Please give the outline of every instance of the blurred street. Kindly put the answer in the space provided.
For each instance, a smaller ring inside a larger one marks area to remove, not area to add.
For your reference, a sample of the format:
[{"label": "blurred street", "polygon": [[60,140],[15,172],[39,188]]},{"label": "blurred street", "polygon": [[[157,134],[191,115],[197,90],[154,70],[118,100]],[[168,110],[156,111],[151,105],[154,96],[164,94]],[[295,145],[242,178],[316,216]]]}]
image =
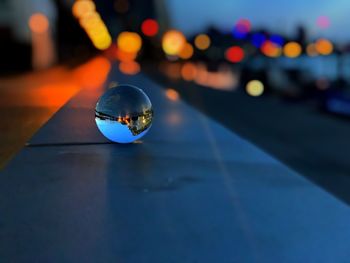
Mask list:
[{"label": "blurred street", "polygon": [[204,113],[209,117],[220,122],[226,127],[237,133],[244,138],[254,143],[262,149],[271,154],[310,180],[319,185],[345,202],[350,204],[350,195],[348,190],[350,186],[350,177],[348,176],[350,169],[348,158],[350,154],[350,142],[348,138],[350,131],[349,119],[339,117],[334,117],[323,112],[318,106],[316,101],[310,101],[301,105],[287,99],[282,99],[275,96],[271,96],[260,99],[248,96],[243,92],[227,92],[187,83],[182,81],[175,81],[164,77],[151,70],[155,67],[149,66],[150,75],[165,88],[172,88],[178,91],[180,98]]}]

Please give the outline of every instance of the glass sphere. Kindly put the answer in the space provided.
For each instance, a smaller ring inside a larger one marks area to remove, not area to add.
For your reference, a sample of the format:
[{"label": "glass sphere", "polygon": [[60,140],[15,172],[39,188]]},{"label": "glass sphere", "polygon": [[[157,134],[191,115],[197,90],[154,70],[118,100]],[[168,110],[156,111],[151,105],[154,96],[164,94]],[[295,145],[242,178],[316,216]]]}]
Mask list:
[{"label": "glass sphere", "polygon": [[144,136],[150,128],[152,123],[153,113],[151,101],[145,93],[140,89],[134,86],[128,85],[119,85],[109,89],[102,95],[97,103],[95,110],[95,120],[98,128],[105,137],[114,142],[123,143],[130,143]]}]

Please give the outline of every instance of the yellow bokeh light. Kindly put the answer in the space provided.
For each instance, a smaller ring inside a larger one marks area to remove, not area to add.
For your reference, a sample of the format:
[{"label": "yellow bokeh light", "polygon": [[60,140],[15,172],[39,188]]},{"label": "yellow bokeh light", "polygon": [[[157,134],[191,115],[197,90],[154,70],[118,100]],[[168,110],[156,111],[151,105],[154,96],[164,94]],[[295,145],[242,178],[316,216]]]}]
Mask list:
[{"label": "yellow bokeh light", "polygon": [[97,49],[101,50],[105,50],[110,47],[112,43],[112,39],[110,35],[106,26],[100,16],[96,11],[95,3],[91,0],[78,0],[73,4],[72,11],[74,15],[78,20],[81,26],[86,32],[90,39],[92,43]]},{"label": "yellow bokeh light", "polygon": [[204,34],[201,34],[196,37],[194,42],[196,47],[201,50],[205,50],[210,47],[211,41],[208,35]]},{"label": "yellow bokeh light", "polygon": [[83,17],[79,19],[79,21],[80,25],[84,28],[93,28],[101,24],[102,20],[100,16],[97,12],[90,12],[90,13]]},{"label": "yellow bokeh light", "polygon": [[315,46],[318,53],[322,55],[330,55],[333,51],[333,45],[329,40],[325,39],[320,39],[316,41]]},{"label": "yellow bokeh light", "polygon": [[246,86],[246,92],[251,96],[257,97],[258,96],[262,95],[264,91],[264,86],[262,82],[258,80],[251,80],[253,81],[249,81]]},{"label": "yellow bokeh light", "polygon": [[125,52],[130,53],[136,53],[141,49],[142,45],[142,40],[140,36],[137,33],[133,32],[129,32],[125,31],[125,32],[120,33],[117,39],[117,42],[118,48]]},{"label": "yellow bokeh light", "polygon": [[108,35],[106,35],[102,38],[94,41],[93,39],[93,43],[96,48],[100,50],[104,50],[108,48],[112,43],[112,40],[110,36]]},{"label": "yellow bokeh light", "polygon": [[162,40],[162,47],[164,51],[167,55],[177,55],[183,48],[186,43],[186,39],[184,35],[180,32],[175,30],[171,30],[167,32],[166,32],[163,37]]},{"label": "yellow bokeh light", "polygon": [[188,59],[192,57],[193,53],[193,48],[191,44],[190,43],[186,43],[183,47],[181,51],[180,51],[178,55],[179,55],[180,58],[184,59]]},{"label": "yellow bokeh light", "polygon": [[283,49],[284,55],[290,58],[294,58],[299,57],[302,51],[301,45],[296,42],[290,42],[286,44]]},{"label": "yellow bokeh light", "polygon": [[74,16],[78,18],[82,18],[90,13],[95,11],[95,5],[93,1],[89,0],[78,0],[73,4],[72,11]]}]

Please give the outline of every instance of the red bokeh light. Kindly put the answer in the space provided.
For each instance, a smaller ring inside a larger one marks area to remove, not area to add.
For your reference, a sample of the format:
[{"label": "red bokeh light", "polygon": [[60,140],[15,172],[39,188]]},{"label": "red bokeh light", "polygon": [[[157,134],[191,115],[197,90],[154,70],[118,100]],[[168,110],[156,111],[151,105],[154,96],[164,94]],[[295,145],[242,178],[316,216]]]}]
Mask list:
[{"label": "red bokeh light", "polygon": [[144,35],[149,36],[154,36],[158,33],[159,27],[159,26],[156,20],[152,19],[148,19],[144,20],[141,26],[141,29]]},{"label": "red bokeh light", "polygon": [[244,53],[243,49],[237,46],[233,46],[226,50],[226,51],[225,55],[227,60],[233,63],[237,63],[242,61],[244,58]]}]

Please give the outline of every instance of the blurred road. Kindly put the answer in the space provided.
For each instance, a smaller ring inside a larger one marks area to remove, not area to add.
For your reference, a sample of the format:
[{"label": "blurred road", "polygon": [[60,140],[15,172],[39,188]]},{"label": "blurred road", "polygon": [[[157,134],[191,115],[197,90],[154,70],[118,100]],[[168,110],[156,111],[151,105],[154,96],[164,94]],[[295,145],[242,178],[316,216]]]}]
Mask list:
[{"label": "blurred road", "polygon": [[152,70],[152,66],[147,68],[148,73],[165,88],[171,88],[176,89],[184,100],[209,116],[243,137],[254,143],[309,179],[322,187],[350,205],[350,165],[349,161],[350,151],[350,121],[325,114],[318,111],[317,106],[304,103],[293,104],[272,96],[253,98],[242,92],[226,92],[203,87],[187,82],[171,80]]}]

